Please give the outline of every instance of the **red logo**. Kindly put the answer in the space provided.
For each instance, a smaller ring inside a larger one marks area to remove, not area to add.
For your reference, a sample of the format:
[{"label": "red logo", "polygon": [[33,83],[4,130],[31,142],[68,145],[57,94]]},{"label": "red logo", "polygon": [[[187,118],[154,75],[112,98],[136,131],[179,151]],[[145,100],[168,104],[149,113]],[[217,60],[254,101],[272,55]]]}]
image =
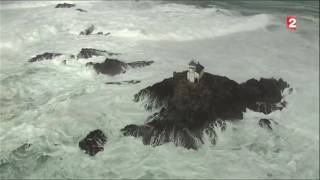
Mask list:
[{"label": "red logo", "polygon": [[286,25],[287,29],[289,29],[295,31],[296,29],[296,25],[297,19],[296,21],[296,16],[287,16],[286,21]]}]

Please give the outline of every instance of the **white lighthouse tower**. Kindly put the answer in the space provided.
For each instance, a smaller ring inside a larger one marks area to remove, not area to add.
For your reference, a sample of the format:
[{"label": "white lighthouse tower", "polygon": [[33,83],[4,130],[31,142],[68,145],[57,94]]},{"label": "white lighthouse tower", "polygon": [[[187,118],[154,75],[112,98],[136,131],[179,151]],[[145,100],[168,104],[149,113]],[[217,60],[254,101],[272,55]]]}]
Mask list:
[{"label": "white lighthouse tower", "polygon": [[204,67],[198,62],[197,63],[193,60],[191,60],[189,64],[189,69],[187,73],[187,78],[190,82],[195,83],[199,82],[203,75],[204,71]]}]

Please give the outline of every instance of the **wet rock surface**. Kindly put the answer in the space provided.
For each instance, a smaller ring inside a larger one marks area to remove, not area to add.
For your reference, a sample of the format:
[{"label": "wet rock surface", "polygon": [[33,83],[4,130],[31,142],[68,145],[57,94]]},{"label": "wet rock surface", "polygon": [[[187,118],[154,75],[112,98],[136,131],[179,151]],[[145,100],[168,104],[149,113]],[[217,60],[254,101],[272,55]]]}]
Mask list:
[{"label": "wet rock surface", "polygon": [[92,66],[98,74],[99,73],[106,74],[112,76],[123,73],[125,73],[128,68],[130,67],[132,68],[143,67],[151,65],[154,62],[152,61],[140,61],[128,63],[125,63],[117,59],[115,59],[107,58],[104,62],[100,63],[95,63],[91,62],[87,63],[87,66]]},{"label": "wet rock surface", "polygon": [[[33,62],[47,60],[51,60],[59,56],[63,56],[62,55],[66,56],[66,59],[75,59],[73,58],[82,59],[87,59],[96,56],[113,56],[120,55],[120,53],[115,53],[104,50],[97,49],[91,48],[82,48],[78,54],[76,55],[78,56],[72,55],[68,55],[60,53],[45,52],[45,53],[37,55],[29,59],[28,62]],[[143,66],[143,62],[137,62],[137,64],[133,64],[133,66]]]},{"label": "wet rock surface", "polygon": [[111,59],[107,58],[104,62],[100,63],[93,63],[91,62],[87,63],[87,66],[92,66],[98,74],[99,73],[106,74],[112,76],[123,73],[127,72],[126,71],[126,67],[127,69],[126,63],[123,62],[116,59]]},{"label": "wet rock surface", "polygon": [[[96,29],[94,25],[92,25],[90,26],[84,30],[79,33],[79,35],[85,36],[92,35],[103,35],[107,36],[111,34],[108,32],[109,33],[105,33],[100,31],[96,33],[93,33]],[[75,9],[81,12],[88,12],[82,9]]]},{"label": "wet rock surface", "polygon": [[64,54],[58,53],[45,52],[45,53],[37,55],[28,60],[28,62],[33,62],[46,60],[50,60],[56,57],[63,55]]},{"label": "wet rock surface", "polygon": [[127,63],[127,65],[133,68],[138,68],[148,66],[152,64],[153,63],[155,62],[153,61],[137,61],[135,62]]},{"label": "wet rock surface", "polygon": [[119,53],[115,53],[104,50],[102,50],[91,48],[82,48],[80,52],[78,53],[77,58],[78,59],[83,58],[81,59],[86,59],[96,56],[109,56],[120,55]]},{"label": "wet rock surface", "polygon": [[121,85],[132,84],[136,84],[142,82],[139,80],[131,80],[127,81],[115,82],[107,82],[104,84],[113,85]]},{"label": "wet rock surface", "polygon": [[91,132],[83,139],[79,142],[79,145],[80,149],[84,150],[85,152],[91,156],[93,156],[100,151],[103,151],[104,149],[104,144],[106,143],[107,139],[107,138],[101,130],[98,129]]},{"label": "wet rock surface", "polygon": [[89,35],[94,31],[95,27],[96,26],[92,25],[90,26],[86,29],[82,31],[81,31],[79,35]]},{"label": "wet rock surface", "polygon": [[198,83],[192,83],[187,80],[186,72],[174,73],[173,77],[162,81],[139,91],[133,98],[137,102],[147,98],[145,106],[146,110],[160,109],[160,112],[154,114],[148,118],[145,124],[141,125],[128,125],[120,131],[126,136],[142,137],[143,143],[156,146],[164,143],[171,142],[178,146],[182,146],[187,148],[196,149],[203,144],[202,136],[204,131],[212,135],[214,143],[216,137],[214,129],[210,128],[219,121],[234,121],[242,119],[246,108],[267,114],[273,111],[283,109],[286,104],[282,98],[282,91],[289,86],[286,82],[281,79],[268,79],[262,78],[259,80],[252,79],[240,84],[225,77],[205,73]]},{"label": "wet rock surface", "polygon": [[111,34],[112,33],[107,32],[109,33],[104,33],[100,31],[101,32],[98,32],[91,35],[102,35],[107,36]]},{"label": "wet rock surface", "polygon": [[75,9],[80,12],[88,12],[86,10],[79,8]]},{"label": "wet rock surface", "polygon": [[70,8],[75,6],[75,4],[63,3],[59,3],[61,4],[58,4],[54,7],[57,8]]},{"label": "wet rock surface", "polygon": [[266,128],[264,129],[272,130],[271,119],[262,118],[264,119],[260,119],[258,123],[261,128]]}]

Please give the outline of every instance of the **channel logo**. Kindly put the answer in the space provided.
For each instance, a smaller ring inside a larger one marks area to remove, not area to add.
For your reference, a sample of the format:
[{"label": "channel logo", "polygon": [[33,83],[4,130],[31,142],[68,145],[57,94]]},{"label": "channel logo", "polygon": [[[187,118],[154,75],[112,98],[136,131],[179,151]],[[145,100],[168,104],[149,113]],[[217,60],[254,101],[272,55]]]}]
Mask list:
[{"label": "channel logo", "polygon": [[287,16],[286,19],[286,25],[287,29],[295,31],[297,26],[296,24],[297,22],[296,16]]}]

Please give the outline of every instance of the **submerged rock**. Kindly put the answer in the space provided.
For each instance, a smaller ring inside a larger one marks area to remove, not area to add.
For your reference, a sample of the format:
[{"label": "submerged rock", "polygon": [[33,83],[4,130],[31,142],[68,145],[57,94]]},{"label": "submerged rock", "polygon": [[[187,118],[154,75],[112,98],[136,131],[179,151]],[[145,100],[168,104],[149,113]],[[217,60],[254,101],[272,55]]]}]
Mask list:
[{"label": "submerged rock", "polygon": [[93,67],[97,73],[100,73],[109,75],[113,76],[121,73],[125,73],[126,67],[126,63],[120,61],[116,59],[111,59],[107,58],[104,62],[100,63],[93,63],[91,62],[87,63],[87,66],[93,66]]},{"label": "submerged rock", "polygon": [[80,8],[75,9],[80,12],[87,12],[87,11]]},{"label": "submerged rock", "polygon": [[80,149],[84,150],[85,152],[91,156],[93,156],[100,151],[103,151],[104,149],[104,144],[106,143],[107,139],[107,138],[101,130],[97,129],[89,133],[84,139],[79,142],[79,145]]},{"label": "submerged rock", "polygon": [[153,62],[154,61],[137,61],[135,62],[127,63],[127,65],[133,68],[137,68],[138,66],[138,68],[151,65]]},{"label": "submerged rock", "polygon": [[59,4],[58,4],[54,7],[57,8],[70,8],[75,6],[75,4],[63,3]]},{"label": "submerged rock", "polygon": [[117,85],[130,84],[136,84],[142,82],[138,80],[130,80],[128,81],[114,82],[107,82],[104,84],[113,84]]},{"label": "submerged rock", "polygon": [[111,34],[110,32],[106,33],[104,33],[100,31],[101,32],[98,32],[90,35],[102,35],[107,36]]},{"label": "submerged rock", "polygon": [[[75,57],[75,56],[71,54],[71,55],[59,53],[55,53],[45,52],[45,53],[37,55],[28,60],[28,62],[35,62],[47,60],[51,60],[58,57],[60,58],[60,55],[62,58],[69,59],[74,59]],[[64,65],[66,61],[67,60],[63,60]]]},{"label": "submerged rock", "polygon": [[92,25],[90,26],[86,29],[83,31],[81,31],[79,35],[89,35],[94,31],[95,27],[96,26]]},{"label": "submerged rock", "polygon": [[262,118],[264,119],[260,119],[258,123],[261,128],[265,128],[271,130],[272,130],[271,122],[270,119],[268,119]]},{"label": "submerged rock", "polygon": [[[108,32],[109,33],[104,33],[100,31],[96,33],[93,33],[95,29],[96,29],[94,25],[89,26],[87,29],[86,28],[83,32],[82,30],[79,35],[86,35],[84,36],[91,35],[103,35],[107,36],[111,34]],[[87,11],[80,9],[75,9],[82,12],[87,12]]]},{"label": "submerged rock", "polygon": [[216,135],[213,124],[218,124],[225,129],[225,123],[220,123],[227,120],[232,121],[243,119],[243,113],[248,108],[254,111],[265,113],[267,114],[275,110],[280,110],[286,106],[282,98],[282,91],[289,85],[281,79],[277,80],[272,78],[268,79],[262,78],[259,80],[252,79],[240,84],[225,77],[205,73],[198,83],[192,83],[187,80],[187,72],[186,72],[174,73],[173,77],[167,79],[139,91],[134,97],[134,101],[138,102],[144,99],[147,99],[145,106],[147,110],[156,109],[160,108],[160,112],[156,113],[148,118],[146,123],[142,125],[136,125],[132,124],[127,126],[121,130],[124,135],[129,136],[142,137],[143,143],[157,146],[167,142],[172,142],[176,145],[188,148],[197,149],[203,142],[203,131],[212,137],[212,143],[215,144],[216,139]]},{"label": "submerged rock", "polygon": [[82,58],[85,59],[92,58],[90,57],[97,56],[110,56],[119,55],[119,53],[115,53],[106,51],[107,50],[102,50],[91,48],[82,48],[80,52],[78,53],[77,58],[78,59]]},{"label": "submerged rock", "polygon": [[[125,73],[128,68],[130,67],[134,68],[138,67],[142,67],[150,65],[154,62],[152,61],[140,61],[129,63],[125,63],[117,59],[113,59],[107,58],[104,62],[100,63],[95,63],[91,62],[87,63],[87,66],[93,66],[93,67],[97,73],[100,73],[109,75],[113,76],[118,74]],[[138,63],[139,65],[139,66],[137,65]]]},{"label": "submerged rock", "polygon": [[33,62],[46,60],[50,60],[58,56],[64,55],[60,53],[55,53],[45,52],[45,53],[37,55],[28,60],[28,62]]}]

